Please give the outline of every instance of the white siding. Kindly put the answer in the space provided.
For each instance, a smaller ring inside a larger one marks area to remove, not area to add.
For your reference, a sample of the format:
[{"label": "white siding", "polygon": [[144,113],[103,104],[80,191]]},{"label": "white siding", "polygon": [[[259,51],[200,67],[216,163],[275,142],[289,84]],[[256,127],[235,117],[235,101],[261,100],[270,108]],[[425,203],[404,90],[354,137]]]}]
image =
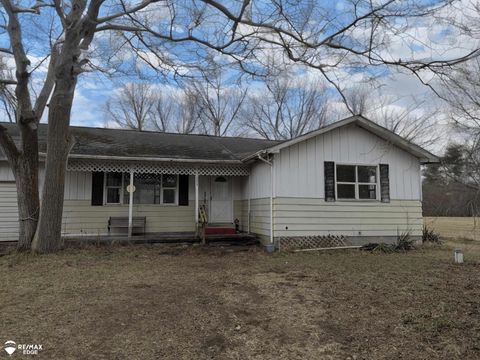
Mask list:
[{"label": "white siding", "polygon": [[421,236],[423,223],[421,202],[412,200],[404,201],[393,200],[389,203],[330,202],[326,202],[322,199],[304,198],[275,198],[274,205],[274,236],[297,236],[320,235],[373,236],[396,236],[404,232],[408,232],[413,236]]},{"label": "white siding", "polygon": [[[252,199],[250,202],[250,232],[256,234],[263,240],[268,240],[270,237],[270,198],[263,198],[261,199]],[[246,232],[248,231],[248,200],[244,200],[240,201],[235,201],[235,215],[240,221],[240,230]]]},{"label": "white siding", "polygon": [[[90,201],[74,200],[65,201],[62,223],[62,233],[65,235],[74,235],[83,234],[102,235],[107,233],[107,227],[109,216],[119,216],[128,217],[128,205],[91,206]],[[135,205],[133,207],[133,216],[146,216],[146,232],[191,232],[195,230],[194,213],[194,201],[190,201],[188,206]]]},{"label": "white siding", "polygon": [[[365,164],[376,165],[382,163],[390,164],[390,193],[391,199],[404,200],[421,200],[420,164],[418,159],[378,137],[355,125],[349,125],[329,132],[282,150],[275,156],[274,167],[276,184],[275,189],[275,197],[324,198],[324,172],[323,165],[324,161],[334,161],[338,163]],[[260,186],[261,178],[257,181],[253,182],[256,187]],[[253,193],[260,191],[254,187]],[[255,177],[259,176],[251,173]]]},{"label": "white siding", "polygon": [[65,190],[64,192],[65,200],[90,200],[92,191],[91,187],[92,183],[92,177],[91,172],[76,172],[67,172],[65,182]]},{"label": "white siding", "polygon": [[0,241],[17,240],[18,236],[18,213],[15,182],[0,182]]},{"label": "white siding", "polygon": [[252,165],[250,172],[250,181],[247,180],[244,188],[243,195],[243,199],[251,198],[252,199],[270,197],[271,195],[271,174],[270,165],[260,161],[258,161]]}]

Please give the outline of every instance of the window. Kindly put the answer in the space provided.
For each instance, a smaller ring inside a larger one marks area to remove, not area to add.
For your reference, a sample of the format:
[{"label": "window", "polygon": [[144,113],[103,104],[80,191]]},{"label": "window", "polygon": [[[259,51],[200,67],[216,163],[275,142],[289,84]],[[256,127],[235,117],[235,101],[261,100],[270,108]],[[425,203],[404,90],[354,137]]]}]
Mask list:
[{"label": "window", "polygon": [[[178,204],[178,175],[164,174],[166,175],[154,174],[134,174],[134,181],[135,191],[133,195],[134,200],[134,204]],[[130,173],[106,173],[105,179],[105,204],[129,204],[129,194],[126,187],[130,184]]]},{"label": "window", "polygon": [[165,204],[175,204],[177,199],[177,187],[178,179],[177,175],[163,175],[162,178],[162,203]]},{"label": "window", "polygon": [[120,204],[123,176],[122,178],[122,173],[116,172],[114,173],[107,173],[105,178],[106,198],[105,204]]},{"label": "window", "polygon": [[337,198],[340,199],[365,200],[377,200],[377,166],[344,165],[336,165],[336,182]]},{"label": "window", "polygon": [[[134,204],[161,204],[161,175],[157,174],[134,174],[134,181],[135,191],[133,194],[133,199]],[[130,182],[130,174],[125,173],[125,180],[124,203],[127,204],[129,203],[129,194],[126,189]]]}]

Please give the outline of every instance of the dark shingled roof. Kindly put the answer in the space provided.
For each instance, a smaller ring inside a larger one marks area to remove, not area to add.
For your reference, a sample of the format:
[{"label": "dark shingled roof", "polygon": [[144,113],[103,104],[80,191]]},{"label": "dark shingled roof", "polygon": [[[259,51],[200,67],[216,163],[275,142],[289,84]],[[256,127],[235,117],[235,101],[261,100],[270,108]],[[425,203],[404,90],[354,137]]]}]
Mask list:
[{"label": "dark shingled roof", "polygon": [[[279,143],[279,141],[274,141],[259,139],[235,137],[221,137],[202,135],[190,135],[154,132],[142,132],[130,130],[81,127],[72,126],[71,130],[76,139],[76,143],[72,150],[71,155],[107,156],[124,157],[151,158],[164,158],[212,161],[238,161],[250,155]],[[39,142],[40,152],[46,153],[47,124],[39,124]],[[6,127],[15,140],[19,142],[19,133],[16,124],[8,123],[0,123],[2,126]],[[0,158],[5,157],[0,149]]]}]

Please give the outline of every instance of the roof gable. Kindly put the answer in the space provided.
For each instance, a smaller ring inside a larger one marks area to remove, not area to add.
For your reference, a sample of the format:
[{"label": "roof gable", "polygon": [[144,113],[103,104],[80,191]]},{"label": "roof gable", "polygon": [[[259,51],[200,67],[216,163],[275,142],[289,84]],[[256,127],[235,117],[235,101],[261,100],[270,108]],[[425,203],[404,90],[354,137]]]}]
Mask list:
[{"label": "roof gable", "polygon": [[[307,140],[347,125],[354,124],[373,134],[413,155],[419,159],[421,163],[439,163],[439,158],[433,154],[419,146],[408,141],[402,137],[387,129],[362,116],[352,116],[316,130],[310,132],[290,140],[282,142],[257,153],[267,152],[272,153],[278,152],[280,150]],[[253,154],[243,160],[252,159],[257,154]]]}]

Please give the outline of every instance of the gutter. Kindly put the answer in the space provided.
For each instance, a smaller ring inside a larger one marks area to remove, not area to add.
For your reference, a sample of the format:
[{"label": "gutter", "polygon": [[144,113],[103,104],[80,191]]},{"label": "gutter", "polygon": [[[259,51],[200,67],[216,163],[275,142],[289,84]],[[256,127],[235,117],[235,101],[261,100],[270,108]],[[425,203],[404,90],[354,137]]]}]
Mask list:
[{"label": "gutter", "polygon": [[[107,160],[130,161],[144,161],[167,162],[194,163],[209,163],[228,164],[243,165],[243,162],[239,160],[218,160],[196,159],[168,158],[148,157],[139,157],[119,156],[97,155],[70,154],[68,158],[71,159],[80,159],[103,160]],[[39,156],[46,157],[46,153],[39,153]]]}]

